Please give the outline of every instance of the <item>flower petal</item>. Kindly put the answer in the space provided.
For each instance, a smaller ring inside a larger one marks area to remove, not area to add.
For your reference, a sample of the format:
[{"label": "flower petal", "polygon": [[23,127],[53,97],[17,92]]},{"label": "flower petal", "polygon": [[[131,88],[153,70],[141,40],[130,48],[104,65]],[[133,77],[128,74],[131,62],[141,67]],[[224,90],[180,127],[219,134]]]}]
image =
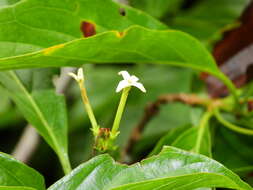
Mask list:
[{"label": "flower petal", "polygon": [[144,87],[142,83],[136,82],[132,84],[134,86],[140,89],[142,92],[146,93],[146,89]]},{"label": "flower petal", "polygon": [[130,86],[131,85],[127,82],[129,81],[123,80],[121,81],[120,81],[116,89],[116,92],[119,92],[123,89]]},{"label": "flower petal", "polygon": [[76,74],[72,73],[68,73],[68,75],[75,79],[77,82],[78,80],[78,78]]},{"label": "flower petal", "polygon": [[126,71],[121,71],[117,74],[122,75],[123,79],[125,80],[129,80],[130,78],[130,76],[128,72]]},{"label": "flower petal", "polygon": [[77,76],[79,80],[83,80],[84,78],[83,69],[81,68],[79,68],[77,74]]},{"label": "flower petal", "polygon": [[135,83],[136,82],[140,79],[134,75],[133,74],[130,78],[131,82]]}]

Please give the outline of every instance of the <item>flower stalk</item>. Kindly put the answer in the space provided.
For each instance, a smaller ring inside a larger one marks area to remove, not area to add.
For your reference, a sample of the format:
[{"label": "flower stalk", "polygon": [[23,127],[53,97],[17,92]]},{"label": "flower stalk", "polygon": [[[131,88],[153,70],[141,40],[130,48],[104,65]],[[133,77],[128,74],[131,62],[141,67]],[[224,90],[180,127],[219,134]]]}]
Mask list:
[{"label": "flower stalk", "polygon": [[81,92],[82,100],[84,104],[85,110],[86,110],[91,123],[92,127],[93,134],[95,138],[95,142],[94,149],[99,151],[100,152],[105,152],[109,150],[115,150],[116,146],[115,147],[113,143],[116,138],[120,132],[119,133],[120,122],[124,111],[128,96],[130,90],[132,86],[134,86],[141,90],[142,92],[146,92],[146,90],[143,85],[143,84],[137,81],[139,80],[136,76],[132,75],[131,77],[127,71],[123,71],[119,72],[119,75],[122,75],[123,79],[124,80],[120,81],[116,89],[116,93],[122,91],[122,93],[118,107],[113,124],[112,128],[102,128],[98,125],[91,106],[88,98],[87,93],[85,86],[84,77],[82,68],[79,68],[77,74],[71,73],[69,73],[70,76],[74,78],[77,82],[79,86]]},{"label": "flower stalk", "polygon": [[120,123],[125,106],[129,92],[130,91],[132,86],[133,86],[139,89],[143,92],[145,93],[146,91],[142,83],[138,82],[139,80],[140,79],[133,75],[131,75],[126,71],[121,71],[117,74],[122,75],[123,79],[124,80],[120,81],[116,89],[116,92],[118,92],[122,91],[122,93],[118,108],[116,114],[112,128],[110,134],[110,139],[113,140],[117,137],[120,132],[119,133],[119,129]]},{"label": "flower stalk", "polygon": [[129,92],[131,88],[132,87],[128,87],[123,89],[119,104],[116,114],[113,124],[110,136],[111,139],[115,139],[118,135],[119,133],[118,128],[119,130],[120,123],[122,116],[125,106]]},{"label": "flower stalk", "polygon": [[81,68],[80,68],[77,75],[73,73],[69,73],[70,76],[74,78],[77,82],[79,86],[81,94],[82,99],[85,109],[86,110],[92,126],[92,129],[91,129],[96,139],[97,135],[98,137],[99,131],[99,127],[98,125],[94,114],[89,100],[87,94],[87,90],[86,92],[84,77],[83,73],[83,69]]},{"label": "flower stalk", "polygon": [[84,85],[84,81],[83,83],[79,83],[79,86],[81,93],[83,103],[86,110],[92,126],[92,130],[95,136],[97,136],[99,132],[99,127],[98,125],[94,114],[90,103],[87,95],[86,89]]}]

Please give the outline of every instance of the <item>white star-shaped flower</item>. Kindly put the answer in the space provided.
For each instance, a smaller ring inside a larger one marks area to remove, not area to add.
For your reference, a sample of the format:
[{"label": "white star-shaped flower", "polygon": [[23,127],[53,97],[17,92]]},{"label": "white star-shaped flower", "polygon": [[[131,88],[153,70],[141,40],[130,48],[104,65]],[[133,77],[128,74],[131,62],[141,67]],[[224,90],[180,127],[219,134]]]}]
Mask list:
[{"label": "white star-shaped flower", "polygon": [[77,74],[72,73],[68,73],[69,75],[70,76],[74,78],[77,82],[80,82],[84,81],[84,77],[83,70],[82,68],[79,68],[77,72]]},{"label": "white star-shaped flower", "polygon": [[142,83],[138,82],[136,82],[140,79],[133,75],[131,77],[130,74],[126,71],[121,71],[117,74],[122,75],[123,79],[124,80],[120,81],[116,89],[116,92],[120,92],[122,89],[132,86],[134,86],[138,88],[143,92],[144,92],[145,94],[146,90],[143,85]]}]

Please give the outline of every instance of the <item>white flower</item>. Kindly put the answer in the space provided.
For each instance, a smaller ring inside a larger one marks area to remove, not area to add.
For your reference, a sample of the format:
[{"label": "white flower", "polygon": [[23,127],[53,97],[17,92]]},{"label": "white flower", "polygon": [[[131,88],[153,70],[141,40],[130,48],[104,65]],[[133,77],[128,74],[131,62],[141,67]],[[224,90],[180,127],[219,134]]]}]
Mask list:
[{"label": "white flower", "polygon": [[83,82],[84,81],[84,77],[83,70],[82,68],[79,68],[77,74],[77,75],[73,73],[68,73],[69,75],[70,76],[74,78],[77,82]]},{"label": "white flower", "polygon": [[132,86],[134,86],[138,88],[143,92],[144,92],[145,94],[146,90],[143,85],[142,83],[136,81],[140,80],[135,76],[133,74],[131,77],[127,71],[121,71],[117,74],[122,75],[123,79],[124,80],[120,81],[117,87],[116,92],[120,92],[122,89]]}]

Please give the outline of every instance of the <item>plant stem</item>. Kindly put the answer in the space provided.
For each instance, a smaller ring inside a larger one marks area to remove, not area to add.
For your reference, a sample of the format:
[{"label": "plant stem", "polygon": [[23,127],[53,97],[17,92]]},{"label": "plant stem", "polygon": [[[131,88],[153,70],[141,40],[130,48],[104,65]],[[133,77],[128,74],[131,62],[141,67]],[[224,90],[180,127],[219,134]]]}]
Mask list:
[{"label": "plant stem", "polygon": [[80,88],[82,99],[83,102],[89,118],[91,123],[93,132],[98,132],[99,128],[95,117],[91,106],[87,95],[86,89],[84,85],[84,81],[78,83]]},{"label": "plant stem", "polygon": [[214,114],[217,120],[226,127],[236,132],[246,135],[253,135],[253,130],[249,129],[246,129],[235,125],[229,122],[222,117],[220,113],[219,109],[215,109],[214,112]]},{"label": "plant stem", "polygon": [[196,143],[195,150],[196,153],[200,153],[201,142],[203,138],[206,127],[207,126],[210,119],[213,114],[213,112],[211,111],[206,111],[203,116],[200,122],[198,134]]},{"label": "plant stem", "polygon": [[219,79],[223,81],[223,82],[227,87],[231,93],[234,98],[236,104],[239,105],[239,98],[237,94],[237,89],[230,79],[225,75],[222,73],[218,75],[216,75]]},{"label": "plant stem", "polygon": [[131,88],[132,87],[126,87],[128,88],[124,88],[122,93],[120,101],[116,114],[114,122],[112,128],[111,133],[111,137],[114,138],[117,136],[118,132],[119,126],[122,116],[125,106],[128,95]]},{"label": "plant stem", "polygon": [[63,170],[65,174],[66,175],[70,173],[72,171],[70,163],[68,156],[64,156],[64,154],[62,157],[62,154],[58,154],[61,156],[59,156],[60,162],[62,166]]}]

